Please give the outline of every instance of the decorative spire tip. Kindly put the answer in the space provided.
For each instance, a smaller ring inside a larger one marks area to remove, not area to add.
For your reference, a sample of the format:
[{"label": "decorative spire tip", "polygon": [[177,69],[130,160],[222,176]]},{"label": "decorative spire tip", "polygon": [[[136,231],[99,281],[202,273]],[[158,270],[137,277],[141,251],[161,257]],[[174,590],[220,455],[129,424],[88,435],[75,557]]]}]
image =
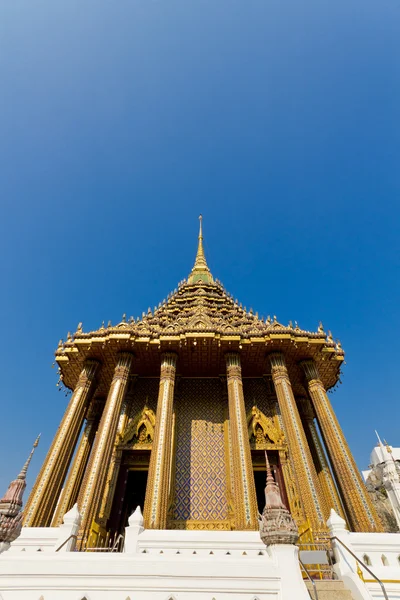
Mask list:
[{"label": "decorative spire tip", "polygon": [[211,284],[213,283],[213,278],[208,267],[205,256],[203,245],[203,239],[202,222],[203,218],[201,214],[199,216],[199,224],[198,247],[194,266],[188,279],[188,283],[191,284],[201,281]]}]

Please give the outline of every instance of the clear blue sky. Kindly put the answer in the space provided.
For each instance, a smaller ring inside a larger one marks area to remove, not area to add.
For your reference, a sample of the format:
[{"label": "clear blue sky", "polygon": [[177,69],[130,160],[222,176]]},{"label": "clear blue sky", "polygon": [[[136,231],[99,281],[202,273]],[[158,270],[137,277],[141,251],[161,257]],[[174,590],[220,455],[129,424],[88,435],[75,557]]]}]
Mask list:
[{"label": "clear blue sky", "polygon": [[283,323],[296,319],[303,328],[316,329],[319,320],[340,339],[347,353],[343,384],[331,398],[360,468],[366,466],[375,441],[374,428],[393,445],[399,445],[399,304],[400,5],[398,0],[303,0],[139,0],[97,1],[4,0],[0,7],[0,128],[1,384],[0,495],[19,470],[38,432],[44,433],[30,472],[29,485],[38,471],[68,401],[56,388],[56,372],[50,368],[57,343],[82,320],[86,330],[99,327],[103,319],[118,322],[124,312],[137,316],[163,299],[191,269],[195,252],[199,212],[204,214],[205,245],[210,268],[235,297],[261,314],[276,314]]}]

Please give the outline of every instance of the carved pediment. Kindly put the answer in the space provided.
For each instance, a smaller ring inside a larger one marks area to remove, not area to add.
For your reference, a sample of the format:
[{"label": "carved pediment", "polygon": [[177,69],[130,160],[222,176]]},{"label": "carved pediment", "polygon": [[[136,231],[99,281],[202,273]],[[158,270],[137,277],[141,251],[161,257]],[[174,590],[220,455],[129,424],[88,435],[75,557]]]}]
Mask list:
[{"label": "carved pediment", "polygon": [[146,404],[143,409],[137,413],[135,417],[130,422],[127,427],[124,435],[121,441],[122,446],[123,445],[133,444],[134,446],[139,445],[150,445],[154,438],[155,421],[156,421],[154,410],[149,409]]},{"label": "carved pediment", "polygon": [[247,422],[249,438],[250,441],[261,448],[267,444],[279,444],[283,442],[284,438],[283,432],[276,425],[273,419],[268,417],[255,405],[254,405],[247,415]]}]

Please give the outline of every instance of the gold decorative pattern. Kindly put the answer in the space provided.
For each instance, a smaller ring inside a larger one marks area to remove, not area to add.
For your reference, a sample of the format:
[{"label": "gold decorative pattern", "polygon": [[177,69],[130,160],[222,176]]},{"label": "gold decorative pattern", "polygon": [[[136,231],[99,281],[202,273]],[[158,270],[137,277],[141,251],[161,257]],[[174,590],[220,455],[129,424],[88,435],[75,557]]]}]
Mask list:
[{"label": "gold decorative pattern", "polygon": [[277,428],[272,418],[268,418],[255,404],[247,414],[247,419],[248,434],[251,446],[257,449],[264,449],[268,448],[270,444],[280,444],[284,443],[284,436],[282,431]]},{"label": "gold decorative pattern", "polygon": [[200,530],[223,531],[227,531],[231,530],[231,525],[230,521],[220,521],[222,520],[215,521],[207,520],[203,521],[187,520],[178,521],[180,520],[173,520],[169,522],[169,529],[188,530]]},{"label": "gold decorative pattern", "polygon": [[297,401],[301,408],[306,430],[308,429],[308,442],[313,456],[321,486],[325,497],[327,510],[325,518],[328,519],[332,507],[342,518],[346,519],[332,475],[314,420],[314,412],[309,398],[302,397],[297,399]]},{"label": "gold decorative pattern", "polygon": [[[190,379],[182,378],[179,385],[179,394],[176,400],[176,426],[177,444],[175,464],[175,492],[172,510],[172,517],[169,527],[177,527],[175,523],[203,523],[202,528],[207,528],[206,524],[210,522],[210,529],[214,528],[213,523],[217,521],[227,521],[228,515],[226,473],[224,450],[224,413],[221,398],[221,388],[219,379]],[[190,528],[181,525],[178,528]]]},{"label": "gold decorative pattern", "polygon": [[123,351],[118,356],[111,385],[92,452],[78,499],[78,505],[82,518],[80,535],[84,537],[88,534],[93,522],[97,518],[104,489],[116,436],[118,424],[120,417],[122,404],[126,392],[128,380],[133,358],[132,354]]},{"label": "gold decorative pattern", "polygon": [[258,529],[258,511],[248,436],[241,373],[240,357],[238,353],[227,353],[226,357],[230,428],[232,443],[234,482],[235,516],[236,528],[240,530],[251,529]]},{"label": "gold decorative pattern", "polygon": [[311,360],[301,362],[308,384],[309,392],[327,449],[346,511],[352,527],[356,531],[382,531],[382,526],[375,509],[369,497],[345,438],[319,376],[316,364]]},{"label": "gold decorative pattern", "polygon": [[97,520],[99,524],[105,527],[110,513],[117,480],[122,458],[122,452],[118,445],[124,433],[128,418],[128,402],[127,397],[128,393],[126,390],[126,394],[123,400],[121,410],[118,421],[116,436],[111,456],[107,475]]},{"label": "gold decorative pattern", "polygon": [[324,499],[310,452],[290,383],[283,353],[271,353],[269,357],[272,369],[272,375],[284,423],[290,453],[294,464],[296,475],[300,483],[305,510],[313,528],[318,529],[324,526]]},{"label": "gold decorative pattern", "polygon": [[[156,409],[157,396],[159,387],[159,377],[147,378],[136,377],[134,380],[134,385],[131,385],[125,397],[122,408],[119,422],[115,445],[112,455],[104,493],[101,505],[99,516],[101,522],[106,523],[110,515],[120,467],[124,450],[133,448],[130,445],[124,446],[121,441],[125,435],[125,430],[130,424],[136,415],[138,407],[147,404],[151,410]],[[135,446],[136,451],[141,449]]]},{"label": "gold decorative pattern", "polygon": [[83,422],[85,410],[94,388],[95,376],[99,365],[97,361],[87,360],[84,365],[77,384],[68,406],[34,486],[26,506],[25,513],[24,525],[35,527],[41,526],[46,527],[50,526],[51,521],[78,438]]},{"label": "gold decorative pattern", "polygon": [[76,502],[88,460],[100,419],[102,409],[105,401],[94,398],[91,402],[79,446],[73,460],[73,463],[69,471],[67,479],[62,490],[52,522],[52,526],[56,527],[62,524],[63,520],[64,514],[69,511]]},{"label": "gold decorative pattern", "polygon": [[129,424],[120,442],[123,446],[128,444],[136,448],[151,448],[151,444],[154,438],[154,431],[156,419],[154,411],[149,408],[148,409],[147,402],[143,409],[137,413],[133,420]]},{"label": "gold decorative pattern", "polygon": [[151,455],[144,511],[145,528],[162,529],[166,528],[169,494],[169,487],[171,472],[171,449],[172,417],[176,363],[177,357],[175,353],[163,353],[161,362],[160,384],[153,447]]}]

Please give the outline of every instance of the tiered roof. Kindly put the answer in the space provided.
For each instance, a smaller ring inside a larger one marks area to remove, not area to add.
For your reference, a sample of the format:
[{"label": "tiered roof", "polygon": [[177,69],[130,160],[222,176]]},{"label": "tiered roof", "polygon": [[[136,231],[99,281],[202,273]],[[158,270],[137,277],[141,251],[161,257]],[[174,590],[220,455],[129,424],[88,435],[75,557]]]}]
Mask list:
[{"label": "tiered roof", "polygon": [[313,357],[320,363],[324,362],[321,374],[327,387],[332,387],[337,382],[344,353],[339,343],[335,343],[331,334],[326,334],[321,324],[316,332],[302,330],[297,324],[284,325],[269,317],[265,320],[244,307],[227,292],[219,281],[213,278],[206,261],[203,245],[202,222],[200,217],[200,227],[195,264],[187,280],[181,281],[176,289],[152,311],[150,307],[138,320],[124,318],[116,325],[101,326],[97,331],[84,332],[80,323],[74,337],[69,334],[65,343],[61,341],[56,352],[56,359],[59,365],[62,379],[66,386],[73,388],[79,374],[82,361],[89,357],[98,358],[101,362],[112,365],[116,362],[111,356],[115,351],[124,349],[133,351],[137,359],[138,373],[151,374],[159,368],[159,350],[174,350],[180,354],[180,366],[183,374],[214,375],[224,372],[223,354],[230,349],[242,352],[242,364],[245,372],[262,374],[268,370],[265,358],[267,352],[278,349],[284,351],[290,362],[296,363],[301,359]]}]

